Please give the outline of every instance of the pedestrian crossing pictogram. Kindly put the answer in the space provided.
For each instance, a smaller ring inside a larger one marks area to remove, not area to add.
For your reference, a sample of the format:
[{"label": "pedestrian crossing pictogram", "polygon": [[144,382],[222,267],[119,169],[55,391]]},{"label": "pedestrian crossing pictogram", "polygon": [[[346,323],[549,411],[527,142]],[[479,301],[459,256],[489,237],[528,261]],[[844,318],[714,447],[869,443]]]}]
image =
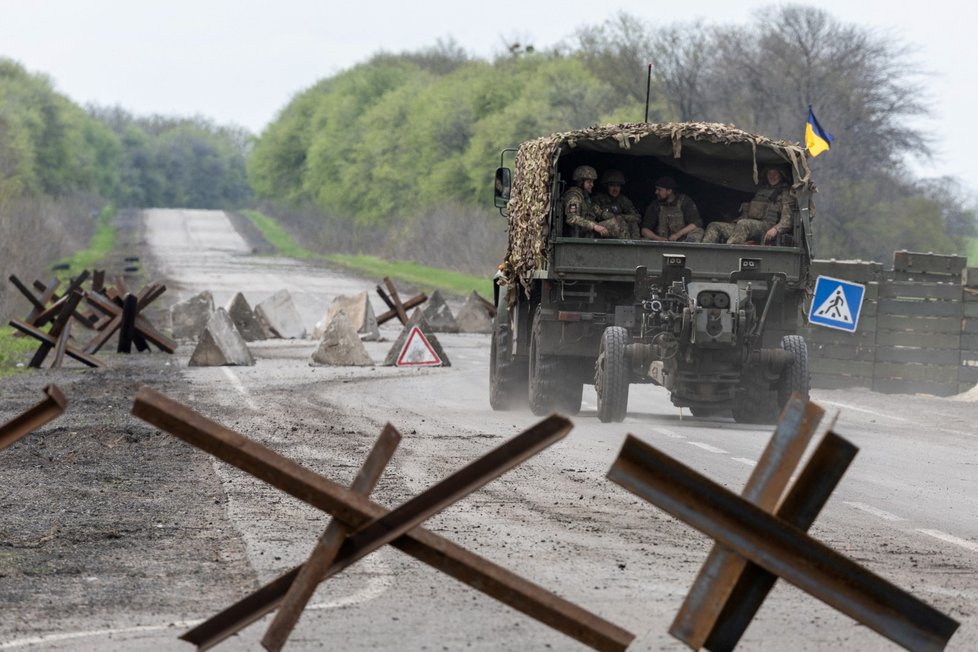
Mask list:
[{"label": "pedestrian crossing pictogram", "polygon": [[821,276],[817,280],[808,320],[813,324],[850,332],[855,332],[863,298],[865,293],[865,286],[847,281]]}]

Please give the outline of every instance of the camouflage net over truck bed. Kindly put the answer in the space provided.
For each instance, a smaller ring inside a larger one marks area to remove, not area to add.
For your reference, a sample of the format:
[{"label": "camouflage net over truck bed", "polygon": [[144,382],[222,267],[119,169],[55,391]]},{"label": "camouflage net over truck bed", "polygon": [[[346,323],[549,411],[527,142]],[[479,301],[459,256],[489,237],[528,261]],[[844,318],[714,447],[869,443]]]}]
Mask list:
[{"label": "camouflage net over truck bed", "polygon": [[704,144],[746,147],[743,160],[752,159],[752,183],[757,184],[759,176],[757,165],[789,162],[795,170],[796,185],[809,184],[810,175],[804,148],[797,143],[773,140],[720,123],[625,123],[627,124],[597,126],[575,131],[557,133],[525,142],[518,149],[513,181],[512,195],[508,204],[509,220],[509,240],[506,262],[507,273],[504,284],[514,287],[517,280],[527,289],[533,272],[545,258],[548,218],[551,212],[553,173],[560,153],[574,149],[585,149],[601,152],[636,150],[629,153],[677,159],[681,159],[684,148],[702,148]]}]

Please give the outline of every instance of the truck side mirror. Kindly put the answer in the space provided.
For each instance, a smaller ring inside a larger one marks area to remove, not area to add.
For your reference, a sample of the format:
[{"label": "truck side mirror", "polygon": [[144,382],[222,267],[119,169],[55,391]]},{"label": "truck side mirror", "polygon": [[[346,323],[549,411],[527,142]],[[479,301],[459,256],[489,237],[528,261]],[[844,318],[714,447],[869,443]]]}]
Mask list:
[{"label": "truck side mirror", "polygon": [[502,209],[506,208],[511,195],[511,171],[509,168],[501,167],[496,169],[494,184],[494,203],[495,207]]}]

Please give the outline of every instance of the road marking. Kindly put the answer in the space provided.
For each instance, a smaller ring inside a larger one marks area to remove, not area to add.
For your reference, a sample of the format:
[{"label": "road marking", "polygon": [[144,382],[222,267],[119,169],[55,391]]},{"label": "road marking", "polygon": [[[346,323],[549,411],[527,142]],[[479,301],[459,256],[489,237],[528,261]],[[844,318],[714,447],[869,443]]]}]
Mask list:
[{"label": "road marking", "polygon": [[689,441],[688,444],[692,445],[712,453],[725,454],[729,452],[724,450],[702,442]]},{"label": "road marking", "polygon": [[[190,628],[202,623],[204,619],[168,623],[164,625],[152,625],[71,632],[43,635],[0,643],[0,650],[10,649],[76,639],[125,634],[135,634],[169,630]],[[370,556],[358,563],[376,566],[369,570],[370,574],[365,587],[347,597],[311,604],[304,611],[317,611],[357,605],[379,598],[392,584],[393,573],[383,560],[375,560]]]},{"label": "road marking", "polygon": [[854,411],[873,415],[878,417],[885,418],[902,422],[907,422],[908,420],[903,418],[881,413],[868,409],[854,406],[847,404],[831,401],[819,401],[823,403]]},{"label": "road marking", "polygon": [[745,464],[749,466],[756,466],[756,461],[747,458],[739,457],[733,457],[732,460]]},{"label": "road marking", "polygon": [[844,504],[878,517],[879,518],[890,521],[902,521],[907,519],[883,510],[871,506],[860,502],[856,502],[844,501]]},{"label": "road marking", "polygon": [[938,530],[924,529],[916,529],[917,532],[933,537],[946,542],[954,544],[974,552],[978,552],[978,543],[977,543],[948,534]]},{"label": "road marking", "polygon": [[653,430],[670,438],[677,439],[685,439],[686,436],[675,432],[669,429],[660,427]]},{"label": "road marking", "polygon": [[247,390],[237,376],[231,369],[232,368],[223,365],[222,370],[228,378],[232,385],[242,396],[246,405],[253,411],[260,411],[258,406],[251,398]]}]

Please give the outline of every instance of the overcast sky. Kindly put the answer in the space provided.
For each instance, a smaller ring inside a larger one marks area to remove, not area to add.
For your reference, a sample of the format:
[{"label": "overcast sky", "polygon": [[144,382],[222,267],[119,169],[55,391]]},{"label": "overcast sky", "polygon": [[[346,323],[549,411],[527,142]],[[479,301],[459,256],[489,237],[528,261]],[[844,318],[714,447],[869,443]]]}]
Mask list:
[{"label": "overcast sky", "polygon": [[[151,3],[128,0],[0,0],[0,55],[16,59],[33,72],[49,74],[58,90],[81,104],[118,105],[135,114],[201,115],[220,123],[234,123],[259,133],[295,93],[382,50],[397,52],[433,45],[438,38],[452,37],[473,55],[489,56],[501,50],[503,42],[515,39],[543,48],[557,43],[582,26],[597,24],[620,11],[667,24],[697,18],[724,24],[748,21],[753,11],[773,3],[720,0],[686,0],[678,2],[490,0],[473,4],[462,0],[327,2],[232,0],[168,0]],[[978,135],[974,118],[978,104],[978,37],[975,33],[978,13],[974,3],[944,0],[912,3],[903,9],[891,0],[825,0],[803,3],[827,10],[834,18],[879,30],[917,48],[916,59],[930,74],[929,86],[934,118],[921,126],[935,137],[936,161],[917,170],[925,176],[953,175],[978,192]],[[805,116],[799,116],[799,140]]]}]

